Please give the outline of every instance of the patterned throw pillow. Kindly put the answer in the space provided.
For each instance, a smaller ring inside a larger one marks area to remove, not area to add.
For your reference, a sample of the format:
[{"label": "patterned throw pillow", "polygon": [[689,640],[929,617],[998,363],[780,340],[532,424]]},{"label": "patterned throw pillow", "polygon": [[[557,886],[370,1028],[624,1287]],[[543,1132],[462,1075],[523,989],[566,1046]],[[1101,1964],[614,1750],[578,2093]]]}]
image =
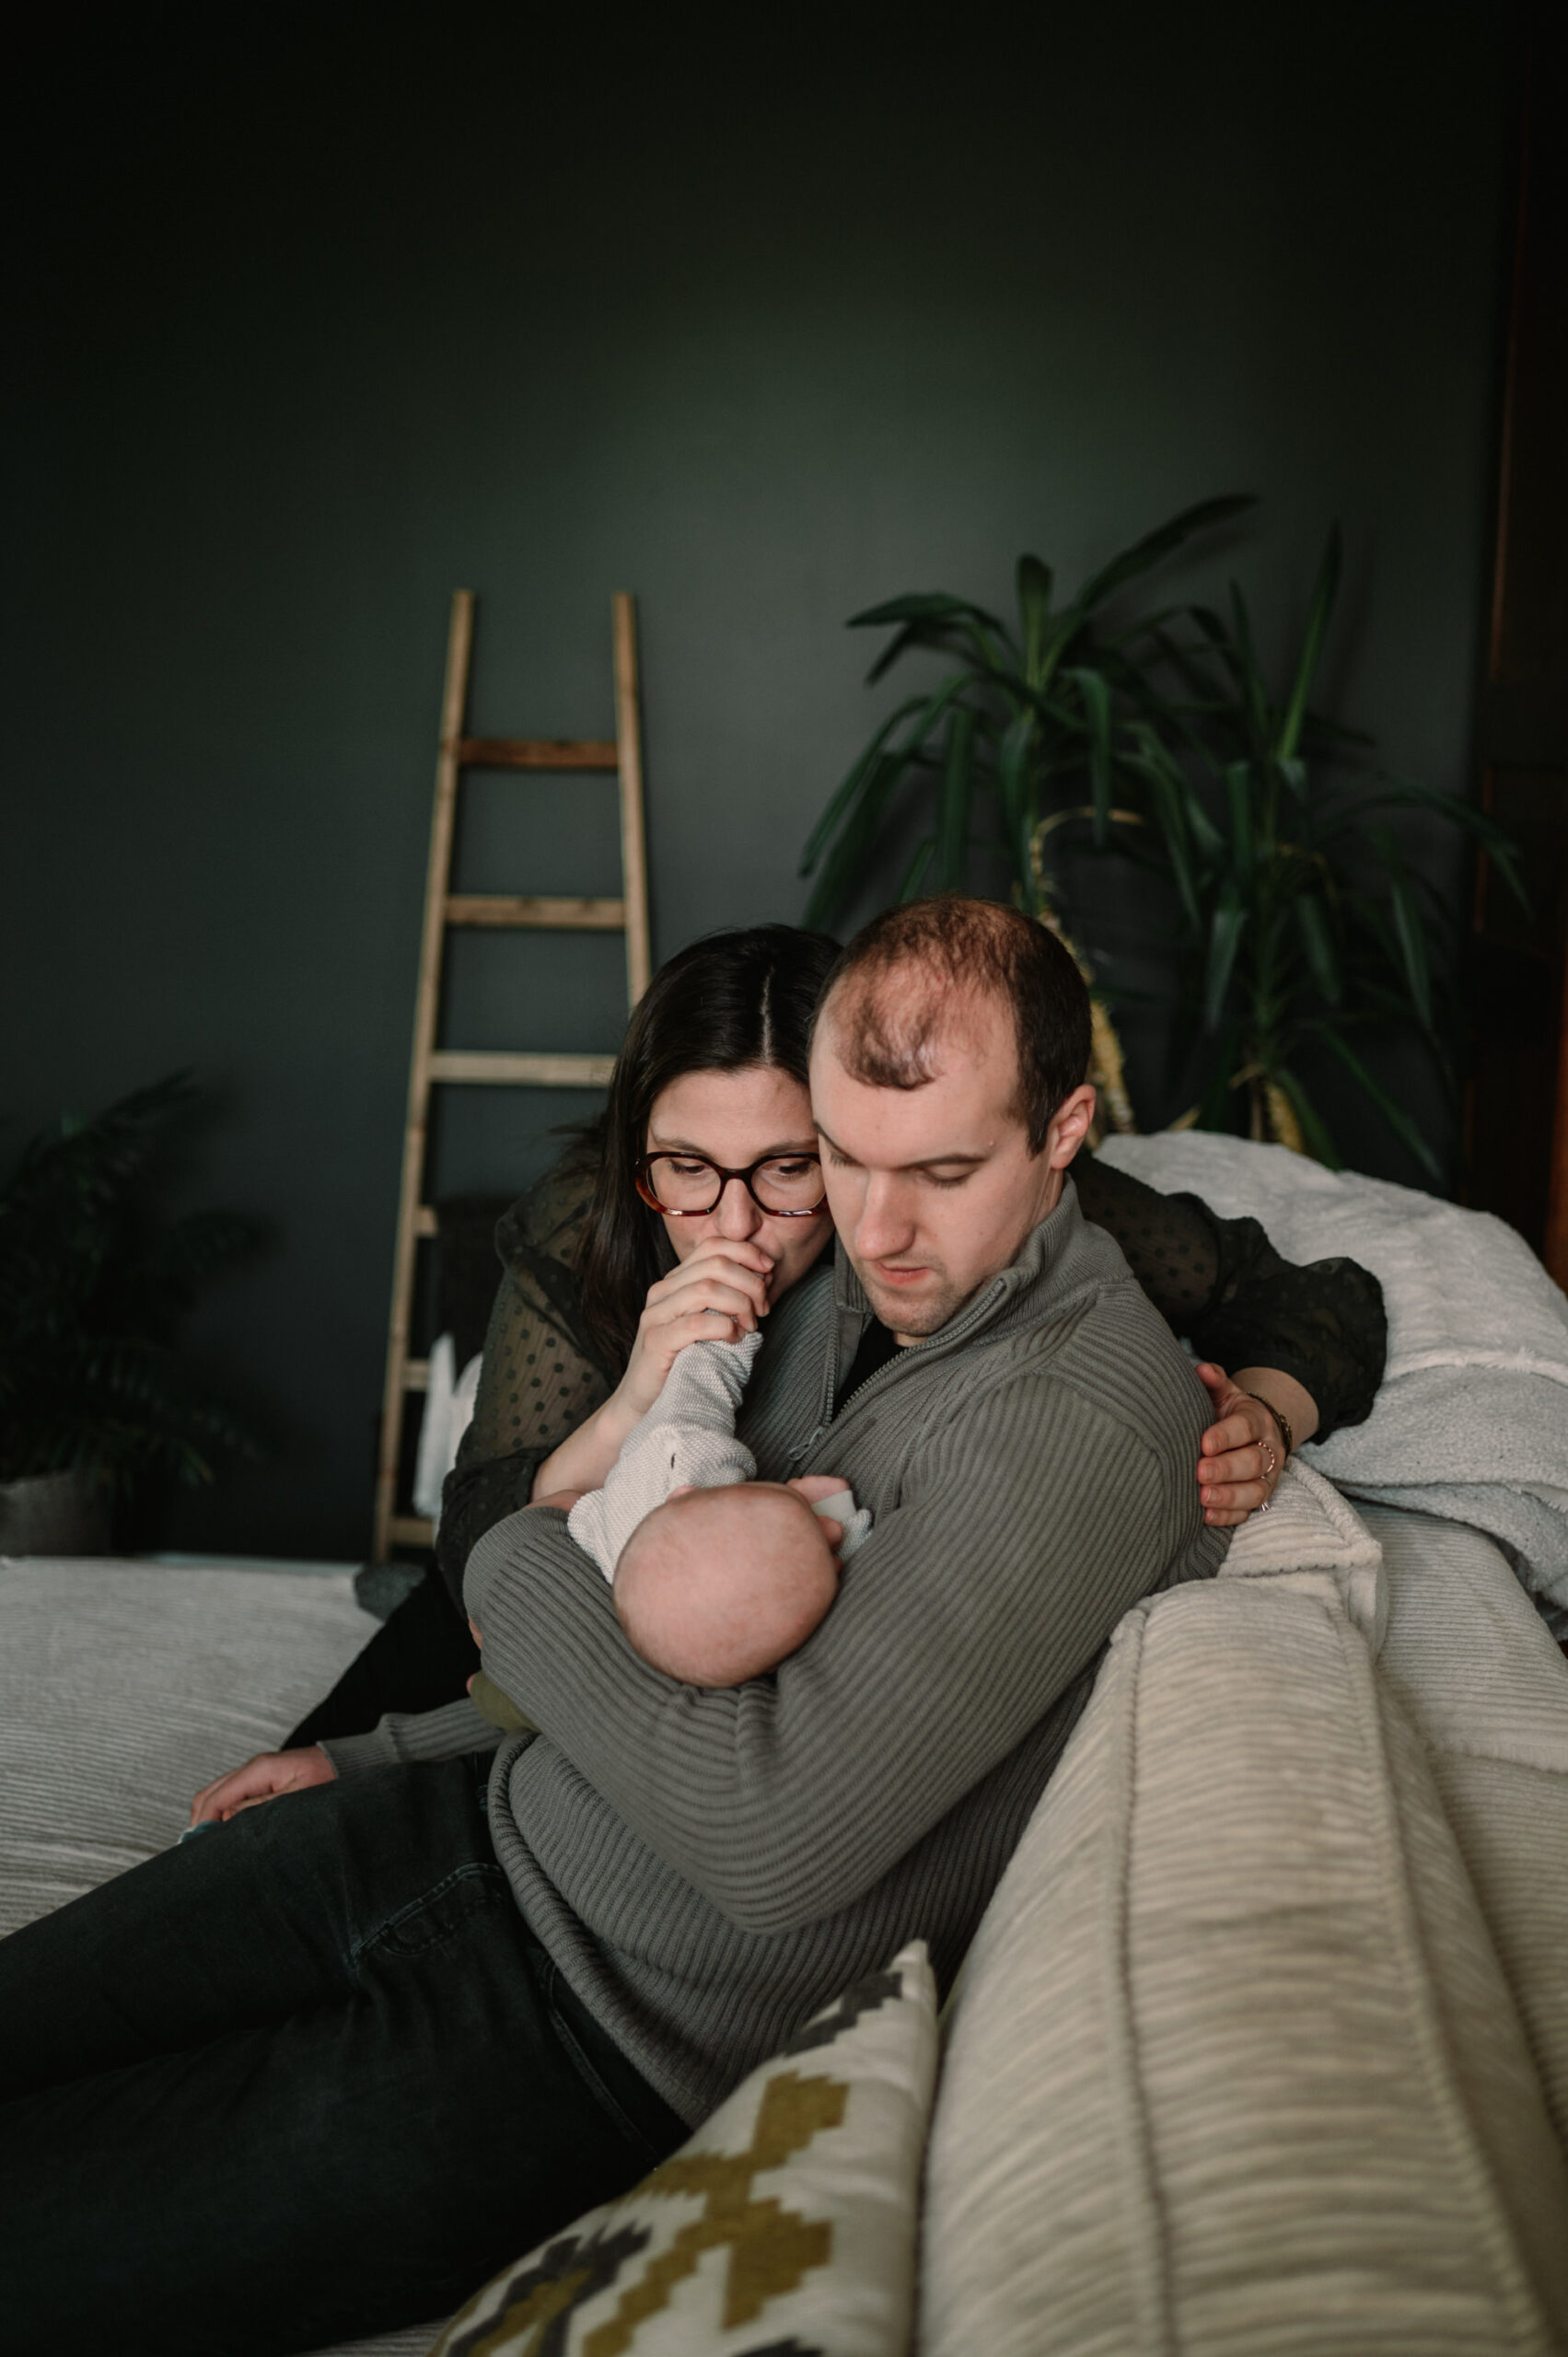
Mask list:
[{"label": "patterned throw pillow", "polygon": [[628,2195],[589,2213],[494,2278],[449,2324],[431,2357],[904,2357],[912,2323],[917,2196],[935,2063],[935,1993],[923,1942],[917,1941],[819,2014],[745,2080],[683,2147]]}]

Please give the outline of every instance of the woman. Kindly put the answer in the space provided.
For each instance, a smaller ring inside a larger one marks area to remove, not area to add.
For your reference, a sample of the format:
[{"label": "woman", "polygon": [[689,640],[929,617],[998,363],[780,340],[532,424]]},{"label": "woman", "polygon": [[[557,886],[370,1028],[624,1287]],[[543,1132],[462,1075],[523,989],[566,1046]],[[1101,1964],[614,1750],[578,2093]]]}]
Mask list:
[{"label": "woman", "polygon": [[[460,1606],[463,1566],[482,1533],[540,1494],[600,1482],[627,1432],[656,1398],[676,1352],[693,1338],[744,1331],[816,1262],[831,1239],[829,1215],[772,1212],[738,1179],[727,1181],[708,1218],[663,1213],[643,1163],[653,1145],[672,1140],[732,1170],[738,1152],[724,1144],[734,1117],[761,1088],[770,1109],[761,1131],[774,1146],[815,1149],[806,1080],[810,1016],[837,946],[825,936],[778,924],[709,935],[665,964],[632,1017],[602,1119],[500,1224],[496,1240],[505,1271],[490,1322],[476,1411],[447,1486],[436,1551],[440,1582],[426,1580],[289,1740],[290,1748],[372,1726],[383,1711],[429,1708],[459,1694],[477,1664]],[[1292,1446],[1366,1416],[1382,1373],[1387,1329],[1377,1280],[1340,1258],[1299,1268],[1280,1258],[1255,1220],[1220,1220],[1196,1196],[1164,1196],[1083,1152],[1073,1171],[1083,1213],[1115,1237],[1139,1282],[1175,1330],[1191,1340],[1217,1409],[1199,1469],[1207,1520],[1234,1526],[1268,1501]]]}]

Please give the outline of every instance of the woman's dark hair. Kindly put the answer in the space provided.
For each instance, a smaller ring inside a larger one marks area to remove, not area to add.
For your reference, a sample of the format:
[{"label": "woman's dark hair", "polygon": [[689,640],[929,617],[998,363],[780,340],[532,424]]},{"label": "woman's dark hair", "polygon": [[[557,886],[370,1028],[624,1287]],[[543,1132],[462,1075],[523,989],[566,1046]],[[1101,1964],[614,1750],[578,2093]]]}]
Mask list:
[{"label": "woman's dark hair", "polygon": [[667,1268],[659,1217],[643,1203],[634,1186],[633,1168],[644,1153],[653,1103],[664,1089],[689,1072],[776,1068],[806,1086],[810,1024],[823,980],[838,954],[838,945],[826,935],[778,923],[711,934],[673,957],[660,969],[633,1012],[611,1076],[607,1107],[591,1137],[598,1162],[596,1184],[575,1257],[585,1321],[606,1371],[618,1375],[628,1360],[648,1288]]}]

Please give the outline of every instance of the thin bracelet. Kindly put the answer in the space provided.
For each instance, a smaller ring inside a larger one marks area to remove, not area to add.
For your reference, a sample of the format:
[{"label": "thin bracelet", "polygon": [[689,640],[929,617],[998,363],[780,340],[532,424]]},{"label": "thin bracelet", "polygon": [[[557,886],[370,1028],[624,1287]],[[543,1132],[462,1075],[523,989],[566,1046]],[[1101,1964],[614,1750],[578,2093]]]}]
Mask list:
[{"label": "thin bracelet", "polygon": [[1283,1411],[1272,1402],[1255,1393],[1249,1392],[1245,1395],[1262,1405],[1276,1422],[1284,1444],[1284,1461],[1288,1462],[1294,1449],[1294,1440],[1291,1425]]}]

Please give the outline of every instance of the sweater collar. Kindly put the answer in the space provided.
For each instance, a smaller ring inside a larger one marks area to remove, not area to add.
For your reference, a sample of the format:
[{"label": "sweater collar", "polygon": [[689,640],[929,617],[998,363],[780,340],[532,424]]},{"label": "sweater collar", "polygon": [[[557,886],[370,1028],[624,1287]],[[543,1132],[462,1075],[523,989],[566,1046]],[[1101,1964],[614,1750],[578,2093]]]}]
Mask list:
[{"label": "sweater collar", "polygon": [[[1070,1172],[1055,1207],[1026,1237],[1013,1261],[984,1282],[941,1328],[911,1347],[917,1349],[963,1339],[1034,1309],[1083,1233],[1085,1224]],[[839,1237],[834,1239],[834,1306],[845,1327],[854,1320],[862,1333],[873,1314],[868,1298]]]}]

